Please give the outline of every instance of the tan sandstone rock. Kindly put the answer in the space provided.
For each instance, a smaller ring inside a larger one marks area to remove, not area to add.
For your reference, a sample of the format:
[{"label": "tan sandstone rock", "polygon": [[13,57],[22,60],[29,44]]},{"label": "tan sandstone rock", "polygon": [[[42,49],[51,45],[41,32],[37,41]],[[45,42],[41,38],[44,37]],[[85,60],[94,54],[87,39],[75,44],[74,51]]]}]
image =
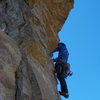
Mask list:
[{"label": "tan sandstone rock", "polygon": [[21,60],[21,55],[19,50],[17,46],[16,45],[15,41],[11,39],[11,38],[4,34],[0,32],[0,100],[14,100],[15,96],[15,86],[16,88],[15,81],[15,72],[18,70],[19,64]]},{"label": "tan sandstone rock", "polygon": [[59,40],[58,33],[61,29],[70,11],[73,7],[73,0],[0,0],[0,100],[61,100],[59,95],[57,91],[57,87],[56,78],[54,74],[54,66],[52,61],[50,52],[56,47]]}]

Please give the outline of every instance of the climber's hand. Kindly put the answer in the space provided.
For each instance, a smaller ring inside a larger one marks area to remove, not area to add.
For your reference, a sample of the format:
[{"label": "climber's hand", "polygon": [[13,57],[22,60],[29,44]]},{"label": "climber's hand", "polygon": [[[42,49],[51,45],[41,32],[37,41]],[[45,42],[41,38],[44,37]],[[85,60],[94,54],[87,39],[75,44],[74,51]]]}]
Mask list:
[{"label": "climber's hand", "polygon": [[47,51],[49,57],[53,57],[53,53],[51,53],[48,49],[48,53]]},{"label": "climber's hand", "polygon": [[52,59],[54,63],[55,61],[56,63],[57,59],[53,59]]},{"label": "climber's hand", "polygon": [[68,73],[68,76],[72,76],[73,74],[73,72]]},{"label": "climber's hand", "polygon": [[53,57],[53,53],[50,53],[50,57]]}]

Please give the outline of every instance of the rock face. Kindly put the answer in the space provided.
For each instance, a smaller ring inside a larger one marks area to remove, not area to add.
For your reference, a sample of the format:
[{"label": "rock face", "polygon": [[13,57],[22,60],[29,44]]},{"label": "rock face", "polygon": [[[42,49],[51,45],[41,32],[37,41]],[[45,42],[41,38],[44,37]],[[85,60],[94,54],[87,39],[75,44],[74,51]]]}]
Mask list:
[{"label": "rock face", "polygon": [[62,27],[68,15],[71,8],[73,8],[73,0],[0,0],[0,100],[60,100],[60,96],[57,92],[56,84],[56,80],[54,74],[54,66],[52,60],[51,62],[51,57],[50,53],[56,46],[59,40],[58,34],[57,34]]}]

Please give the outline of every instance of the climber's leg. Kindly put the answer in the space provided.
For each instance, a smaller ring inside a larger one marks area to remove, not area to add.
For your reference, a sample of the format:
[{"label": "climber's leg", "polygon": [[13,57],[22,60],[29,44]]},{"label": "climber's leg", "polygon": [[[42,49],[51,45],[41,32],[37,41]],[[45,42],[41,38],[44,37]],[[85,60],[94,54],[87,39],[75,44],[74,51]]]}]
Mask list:
[{"label": "climber's leg", "polygon": [[68,90],[66,82],[63,76],[64,75],[58,74],[57,75],[58,79],[60,82],[61,88],[61,92],[59,92],[60,94],[67,98],[69,97],[68,94]]},{"label": "climber's leg", "polygon": [[68,93],[68,90],[66,82],[63,76],[64,75],[57,74],[58,80],[60,81],[61,89],[62,92]]}]

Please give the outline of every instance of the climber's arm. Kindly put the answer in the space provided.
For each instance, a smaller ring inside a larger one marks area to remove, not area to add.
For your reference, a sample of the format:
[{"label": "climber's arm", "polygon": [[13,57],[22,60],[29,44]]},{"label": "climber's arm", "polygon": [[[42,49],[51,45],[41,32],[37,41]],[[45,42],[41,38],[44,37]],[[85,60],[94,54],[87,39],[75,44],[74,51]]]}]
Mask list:
[{"label": "climber's arm", "polygon": [[51,53],[57,52],[58,51],[58,47],[54,49]]}]

